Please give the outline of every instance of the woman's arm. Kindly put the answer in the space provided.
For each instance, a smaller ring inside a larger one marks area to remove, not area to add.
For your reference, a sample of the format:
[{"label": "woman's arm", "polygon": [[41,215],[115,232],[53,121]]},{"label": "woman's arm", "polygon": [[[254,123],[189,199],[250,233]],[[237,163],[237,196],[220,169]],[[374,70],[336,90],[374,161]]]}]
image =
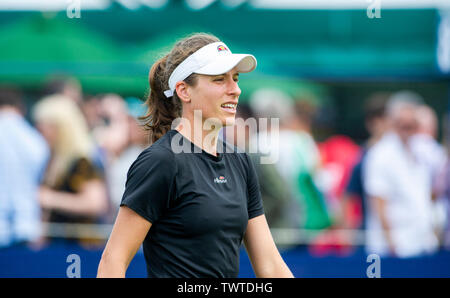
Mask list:
[{"label": "woman's arm", "polygon": [[95,179],[85,182],[78,193],[72,193],[59,191],[55,191],[45,186],[40,188],[39,197],[42,208],[47,209],[52,209],[76,215],[97,216],[105,213],[108,207],[108,200],[106,187],[103,181]]},{"label": "woman's arm", "polygon": [[121,206],[117,218],[110,236],[102,255],[98,268],[97,277],[124,277],[128,266],[144,240],[151,226],[151,223],[126,206]]},{"label": "woman's arm", "polygon": [[244,243],[254,271],[257,278],[292,277],[294,277],[290,270],[285,263],[280,255],[271,235],[266,219],[264,215],[261,215],[249,220],[248,223],[247,230],[244,236]]}]

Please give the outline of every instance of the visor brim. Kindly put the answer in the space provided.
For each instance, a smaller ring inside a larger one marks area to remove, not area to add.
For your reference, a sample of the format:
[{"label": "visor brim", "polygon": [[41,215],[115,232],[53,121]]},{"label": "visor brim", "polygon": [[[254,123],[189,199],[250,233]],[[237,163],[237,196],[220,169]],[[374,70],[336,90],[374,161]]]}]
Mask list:
[{"label": "visor brim", "polygon": [[218,75],[226,73],[232,69],[236,67],[236,70],[241,73],[247,73],[253,71],[256,67],[257,64],[256,59],[253,55],[247,54],[233,54],[229,55],[224,55],[194,72],[198,74],[211,75]]}]

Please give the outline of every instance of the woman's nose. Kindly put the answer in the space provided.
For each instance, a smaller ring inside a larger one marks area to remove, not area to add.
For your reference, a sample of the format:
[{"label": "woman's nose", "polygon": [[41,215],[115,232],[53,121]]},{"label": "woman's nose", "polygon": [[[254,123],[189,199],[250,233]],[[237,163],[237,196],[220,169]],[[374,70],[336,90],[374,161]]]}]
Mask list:
[{"label": "woman's nose", "polygon": [[233,79],[231,79],[229,84],[228,85],[228,89],[229,93],[235,95],[235,96],[239,96],[241,93],[241,89],[239,87],[238,82],[237,82]]}]

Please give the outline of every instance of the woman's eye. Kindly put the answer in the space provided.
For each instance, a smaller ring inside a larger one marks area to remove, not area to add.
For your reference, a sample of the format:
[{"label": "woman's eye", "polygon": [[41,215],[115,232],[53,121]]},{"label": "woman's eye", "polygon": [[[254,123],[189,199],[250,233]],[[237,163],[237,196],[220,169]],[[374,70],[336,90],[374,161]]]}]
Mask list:
[{"label": "woman's eye", "polygon": [[215,78],[214,81],[223,81],[223,78],[219,77],[220,78]]}]

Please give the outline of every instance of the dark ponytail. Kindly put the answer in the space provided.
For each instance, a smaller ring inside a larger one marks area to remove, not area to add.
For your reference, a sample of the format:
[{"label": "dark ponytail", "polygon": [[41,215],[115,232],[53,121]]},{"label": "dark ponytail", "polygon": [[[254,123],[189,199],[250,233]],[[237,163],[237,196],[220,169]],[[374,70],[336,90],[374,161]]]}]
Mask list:
[{"label": "dark ponytail", "polygon": [[[154,63],[150,70],[149,75],[150,92],[145,103],[148,107],[147,114],[139,119],[144,121],[143,125],[145,129],[150,131],[151,144],[155,142],[170,130],[172,125],[173,120],[182,116],[182,106],[181,101],[175,91],[173,96],[169,98],[165,96],[164,91],[169,89],[168,82],[170,76],[176,67],[190,55],[199,49],[208,44],[219,41],[215,36],[203,33],[198,33],[192,35],[177,42],[171,52]],[[184,80],[189,85],[194,86],[196,82],[196,74],[192,74]]]},{"label": "dark ponytail", "polygon": [[151,143],[155,142],[171,129],[172,121],[178,117],[181,117],[182,108],[180,100],[175,96],[168,98],[164,95],[164,91],[168,89],[168,78],[166,78],[166,65],[167,55],[154,63],[150,71],[149,75],[150,93],[146,101],[146,105],[148,106],[148,112],[144,117],[140,118],[145,121],[144,126],[150,133]]}]

